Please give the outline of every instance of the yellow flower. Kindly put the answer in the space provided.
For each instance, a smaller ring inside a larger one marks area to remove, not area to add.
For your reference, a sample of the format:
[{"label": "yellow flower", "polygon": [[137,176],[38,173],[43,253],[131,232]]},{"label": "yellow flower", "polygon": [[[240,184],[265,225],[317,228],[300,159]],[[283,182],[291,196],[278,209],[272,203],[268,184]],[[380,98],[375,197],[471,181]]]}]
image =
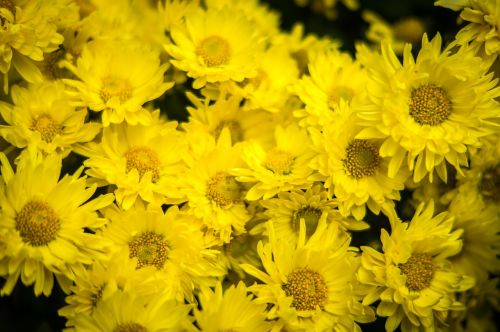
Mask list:
[{"label": "yellow flower", "polygon": [[492,62],[496,59],[500,50],[500,19],[498,13],[500,9],[500,1],[496,0],[437,0],[434,5],[445,7],[457,11],[461,10],[460,18],[469,23],[456,34],[456,42],[461,45],[466,45],[470,43],[477,53]]},{"label": "yellow flower", "polygon": [[146,299],[142,297],[136,296],[131,293],[119,291],[97,305],[93,315],[82,313],[76,315],[74,319],[75,323],[74,332],[125,332],[134,331],[141,332],[145,331],[152,332],[158,332],[195,331],[188,316],[190,306],[178,303],[161,296],[157,296],[152,299]]},{"label": "yellow flower", "polygon": [[245,142],[241,144],[242,153],[242,157],[246,164],[246,168],[234,168],[231,173],[237,177],[236,179],[241,182],[251,182],[255,183],[248,191],[246,195],[246,199],[251,200],[257,200],[261,198],[267,199],[272,197],[279,192],[295,189],[304,189],[310,187],[314,181],[311,177],[313,170],[308,166],[313,157],[313,152],[310,146],[310,139],[306,131],[293,124],[285,128],[277,126],[275,130],[275,137],[276,143],[274,147],[270,149],[265,149],[262,145],[255,141]]},{"label": "yellow flower", "polygon": [[274,231],[273,224],[269,222],[269,243],[259,243],[258,250],[265,272],[251,265],[243,264],[242,268],[249,274],[261,280],[264,283],[254,285],[249,288],[257,297],[256,301],[271,304],[267,319],[278,319],[275,323],[274,330],[301,331],[324,331],[328,330],[343,331],[362,331],[356,322],[369,322],[375,319],[372,309],[361,304],[357,293],[355,273],[359,265],[359,260],[349,247],[350,237],[334,223],[327,226],[326,222],[323,218],[314,233],[306,242],[306,229],[305,222],[301,221],[298,243],[294,243],[278,239]]},{"label": "yellow flower", "polygon": [[308,239],[315,231],[321,218],[325,218],[328,223],[338,223],[343,229],[356,230],[364,230],[370,227],[366,222],[345,218],[338,212],[336,200],[330,198],[322,184],[316,184],[305,191],[301,190],[296,190],[278,193],[278,197],[260,201],[260,204],[266,209],[263,214],[273,224],[277,237],[283,240],[295,243],[298,239],[301,219],[304,219],[306,227],[306,235]]},{"label": "yellow flower", "polygon": [[325,178],[325,186],[331,194],[335,194],[340,213],[345,216],[353,215],[358,221],[364,217],[367,205],[377,215],[381,210],[386,213],[394,208],[394,200],[400,200],[399,191],[404,189],[404,182],[408,174],[405,169],[400,169],[393,178],[386,176],[391,158],[383,158],[379,153],[380,139],[356,139],[360,129],[356,115],[347,104],[342,102],[335,112],[335,117],[330,124],[324,126],[321,132],[314,128],[310,129],[312,139],[318,152],[315,162],[312,166]]},{"label": "yellow flower", "polygon": [[327,124],[334,118],[334,114],[339,107],[340,103],[346,103],[350,104],[354,107],[367,96],[364,87],[367,83],[367,73],[361,66],[359,62],[353,60],[348,53],[343,53],[337,50],[327,50],[314,56],[309,63],[309,74],[303,76],[300,80],[292,89],[305,104],[305,109],[295,111],[294,115],[302,120],[300,124],[304,126],[310,125],[314,126]]},{"label": "yellow flower", "polygon": [[70,70],[79,80],[67,79],[62,80],[70,87],[68,94],[72,99],[75,106],[87,107],[96,112],[102,112],[102,124],[107,127],[110,123],[119,123],[126,121],[131,124],[147,124],[152,121],[150,112],[144,108],[143,104],[159,97],[167,90],[173,86],[174,82],[164,82],[164,73],[168,67],[168,63],[160,64],[159,53],[146,49],[143,45],[131,42],[105,41],[94,41],[87,44],[75,65],[67,61],[63,62],[64,66]]},{"label": "yellow flower", "polygon": [[421,49],[416,59],[412,57],[410,44],[405,48],[403,64],[399,61],[388,43],[383,43],[381,54],[372,53],[365,47],[359,47],[358,56],[364,65],[370,68],[371,81],[368,86],[370,102],[360,113],[361,124],[366,127],[356,138],[361,139],[383,139],[379,155],[391,158],[389,165],[389,176],[394,177],[406,159],[413,176],[414,182],[419,182],[427,173],[432,182],[434,169],[442,180],[447,179],[446,163],[450,164],[460,173],[461,167],[467,165],[467,152],[480,145],[480,137],[491,134],[492,130],[488,125],[488,121],[493,121],[499,117],[499,104],[493,99],[500,95],[500,89],[494,89],[496,82],[492,80],[494,74],[486,74],[487,68],[480,58],[474,56],[470,49],[462,48],[453,54],[449,49],[441,51],[441,38],[438,34],[431,42],[424,36]]},{"label": "yellow flower", "polygon": [[358,273],[360,282],[370,287],[370,292],[365,296],[363,303],[368,305],[380,299],[377,309],[377,316],[388,317],[385,325],[386,331],[394,331],[400,325],[403,332],[408,331],[415,331],[419,329],[432,330],[437,326],[445,321],[449,312],[464,309],[464,305],[455,299],[455,292],[462,292],[472,287],[474,283],[474,279],[455,272],[451,267],[448,258],[460,252],[462,244],[459,238],[462,232],[458,230],[452,231],[454,218],[445,212],[433,217],[434,210],[432,200],[426,207],[421,203],[410,223],[404,223],[393,217],[391,221],[392,233],[388,234],[386,230],[382,229],[381,240],[383,248],[383,254],[370,247],[362,247],[362,265]]},{"label": "yellow flower", "polygon": [[96,182],[100,185],[116,185],[114,192],[118,203],[124,209],[130,208],[139,198],[147,202],[154,203],[158,205],[182,201],[182,194],[178,193],[173,184],[173,178],[179,175],[183,169],[182,159],[183,144],[181,133],[176,130],[177,125],[175,121],[167,122],[159,117],[159,111],[152,112],[153,121],[149,126],[137,125],[133,126],[125,123],[104,128],[100,143],[93,142],[75,147],[76,152],[88,158],[83,164],[90,169],[85,172],[92,178],[89,180]]},{"label": "yellow flower", "polygon": [[88,112],[84,109],[75,109],[65,96],[65,87],[61,81],[45,81],[36,85],[29,85],[27,89],[16,85],[12,89],[11,94],[14,104],[0,103],[0,113],[7,124],[0,126],[0,135],[13,145],[19,148],[33,147],[46,153],[56,152],[66,156],[70,153],[74,144],[91,141],[100,131],[101,127],[99,123],[84,123]]},{"label": "yellow flower", "polygon": [[205,11],[201,9],[192,12],[185,16],[185,25],[172,27],[171,34],[173,44],[165,45],[166,49],[174,59],[170,61],[178,68],[186,72],[188,76],[194,78],[193,87],[199,89],[207,83],[224,82],[232,80],[240,83],[246,78],[255,77],[257,73],[256,67],[257,61],[263,50],[263,39],[255,28],[256,24],[251,22],[239,9],[226,6],[220,9],[209,8]]},{"label": "yellow flower", "polygon": [[[295,3],[299,6],[303,7],[309,5],[313,11],[319,14],[323,14],[327,19],[333,20],[337,18],[338,12],[335,7],[336,7],[339,1],[337,0],[295,0]],[[357,10],[359,7],[359,0],[340,0],[348,9],[353,10]]]},{"label": "yellow flower", "polygon": [[167,31],[171,31],[172,27],[177,27],[181,25],[186,15],[195,10],[199,7],[199,0],[166,0],[164,1],[158,1],[158,7],[163,25]]},{"label": "yellow flower", "polygon": [[0,250],[0,276],[6,278],[0,294],[7,295],[11,293],[20,276],[24,285],[34,285],[34,292],[36,296],[43,294],[47,296],[51,293],[55,277],[63,290],[67,293],[75,276],[81,274],[85,266],[106,258],[109,243],[99,235],[86,231],[90,229],[98,229],[106,223],[105,219],[98,217],[96,210],[108,205],[113,201],[112,195],[103,195],[89,201],[96,189],[95,185],[87,189],[85,178],[80,177],[83,167],[72,176],[66,175],[59,181],[61,169],[61,157],[57,155],[50,155],[43,159],[34,153],[25,153],[18,162],[15,174],[5,156],[0,154],[2,179],[0,186],[0,204],[2,208],[0,216],[0,228],[7,237],[0,246],[5,246],[4,250]]},{"label": "yellow flower", "polygon": [[104,215],[112,221],[107,228],[103,231],[102,236],[112,241],[115,252],[125,251],[129,259],[136,261],[138,269],[154,267],[150,274],[159,284],[159,289],[163,288],[168,297],[177,299],[181,301],[185,298],[192,299],[194,287],[211,286],[217,277],[221,277],[225,271],[216,263],[217,251],[208,249],[205,243],[204,236],[194,217],[182,212],[175,206],[170,207],[165,214],[160,208],[150,207],[146,209],[137,206],[127,211],[122,211],[115,207],[106,210]]},{"label": "yellow flower", "polygon": [[222,285],[218,283],[213,291],[208,288],[203,288],[199,294],[201,310],[195,308],[194,313],[197,324],[202,331],[208,332],[231,331],[237,330],[243,332],[265,332],[270,330],[271,323],[266,321],[266,305],[263,303],[256,303],[252,296],[247,294],[247,288],[243,282],[239,282],[237,286],[232,285],[223,292]]}]

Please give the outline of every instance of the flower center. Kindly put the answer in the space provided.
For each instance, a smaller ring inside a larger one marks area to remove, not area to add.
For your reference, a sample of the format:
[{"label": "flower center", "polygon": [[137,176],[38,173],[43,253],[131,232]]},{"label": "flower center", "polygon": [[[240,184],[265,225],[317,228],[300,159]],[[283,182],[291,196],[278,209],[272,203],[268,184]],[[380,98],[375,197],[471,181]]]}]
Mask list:
[{"label": "flower center", "polygon": [[147,172],[151,172],[152,176],[152,182],[156,182],[159,178],[160,174],[160,160],[157,153],[151,149],[147,147],[135,146],[137,147],[132,147],[127,151],[125,152],[124,156],[126,159],[126,173],[130,172],[132,169],[136,169],[141,177]]},{"label": "flower center", "polygon": [[137,257],[138,261],[137,268],[141,268],[147,265],[154,266],[159,270],[163,268],[164,264],[168,257],[168,253],[169,249],[167,241],[164,239],[163,235],[152,232],[144,232],[133,237],[128,244],[129,246],[130,258]]},{"label": "flower center", "polygon": [[500,165],[496,165],[498,166],[491,167],[485,170],[482,175],[478,188],[484,198],[491,201],[496,202],[500,201]]},{"label": "flower center", "polygon": [[[15,10],[15,5],[12,0],[0,0],[0,8],[6,9],[11,12],[13,16],[15,16],[16,8]],[[0,26],[4,26],[5,22],[5,19],[1,13],[0,15]]]},{"label": "flower center", "polygon": [[127,323],[122,323],[116,326],[113,330],[113,332],[148,332],[148,329],[142,325],[134,322],[129,322]]},{"label": "flower center", "polygon": [[117,97],[122,103],[126,101],[131,97],[132,93],[132,87],[128,81],[126,80],[110,76],[106,76],[108,77],[103,78],[100,93],[102,99],[106,104],[112,97]]},{"label": "flower center", "polygon": [[15,228],[19,233],[24,242],[34,246],[41,246],[49,244],[51,241],[55,240],[60,229],[60,220],[55,212],[47,203],[36,200],[31,200],[23,206],[23,208],[15,215]]},{"label": "flower center", "polygon": [[204,63],[209,67],[224,65],[228,63],[230,59],[230,47],[229,43],[225,40],[218,36],[213,35],[205,38],[199,44],[196,49],[196,54],[202,58]]},{"label": "flower center", "polygon": [[291,168],[294,161],[294,157],[288,152],[278,149],[273,149],[267,153],[266,159],[263,164],[265,168],[277,174],[283,175],[287,175],[291,173]]},{"label": "flower center", "polygon": [[354,95],[354,94],[353,90],[347,87],[343,86],[339,86],[332,90],[328,97],[328,101],[329,105],[331,108],[335,108],[339,103],[341,99],[347,102],[351,101]]},{"label": "flower center", "polygon": [[415,291],[419,291],[429,287],[434,275],[436,268],[432,260],[432,257],[426,254],[413,254],[406,263],[399,265],[400,270],[406,277],[406,287],[411,290]]},{"label": "flower center", "polygon": [[325,280],[319,273],[308,268],[297,269],[287,276],[287,283],[282,286],[287,296],[292,296],[293,300],[292,305],[298,310],[315,310],[318,305],[322,309],[327,299],[327,288]]},{"label": "flower center", "polygon": [[292,227],[295,233],[299,233],[300,229],[300,222],[301,218],[305,218],[306,234],[309,238],[315,231],[320,217],[322,212],[319,208],[317,208],[310,206],[305,206],[300,209],[295,211],[293,215],[292,222]]},{"label": "flower center", "polygon": [[222,207],[226,207],[230,205],[241,201],[241,195],[243,188],[241,184],[235,180],[234,176],[230,176],[223,172],[219,172],[207,182],[207,196],[210,201],[214,202],[218,205]]},{"label": "flower center", "polygon": [[233,144],[237,142],[241,142],[243,139],[243,134],[242,129],[239,122],[231,120],[227,121],[221,121],[214,131],[214,135],[217,141],[221,133],[224,128],[228,128],[230,132],[232,145]]},{"label": "flower center", "polygon": [[426,125],[435,126],[439,125],[449,118],[451,111],[451,102],[443,88],[432,85],[423,85],[416,89],[412,90],[409,106],[409,114],[419,125]]},{"label": "flower center", "polygon": [[37,131],[41,134],[41,138],[46,142],[51,142],[55,136],[62,133],[62,127],[48,114],[41,114],[33,120],[31,125],[29,129],[33,131]]},{"label": "flower center", "polygon": [[346,158],[342,160],[344,167],[348,174],[356,179],[360,179],[366,176],[373,176],[378,169],[380,162],[380,158],[377,145],[367,140],[355,139],[349,143],[346,149]]}]

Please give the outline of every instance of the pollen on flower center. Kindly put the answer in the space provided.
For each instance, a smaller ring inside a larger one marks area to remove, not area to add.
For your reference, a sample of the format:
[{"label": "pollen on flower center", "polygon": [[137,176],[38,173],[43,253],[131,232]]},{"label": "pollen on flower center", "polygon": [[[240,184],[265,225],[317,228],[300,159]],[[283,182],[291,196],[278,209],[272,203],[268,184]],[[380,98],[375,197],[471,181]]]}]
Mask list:
[{"label": "pollen on flower center", "polygon": [[231,141],[233,144],[237,142],[241,142],[243,139],[243,132],[241,126],[239,122],[232,120],[228,120],[230,121],[221,121],[217,127],[215,128],[214,133],[215,138],[217,139],[219,138],[221,133],[224,128],[228,128],[230,132],[231,137]]},{"label": "pollen on flower center", "polygon": [[196,54],[202,58],[206,66],[212,67],[217,66],[224,65],[228,63],[230,59],[230,54],[231,52],[229,43],[224,39],[218,36],[215,35],[204,38],[198,45],[196,49]]},{"label": "pollen on flower center", "polygon": [[497,203],[500,199],[500,164],[495,167],[491,167],[483,171],[483,172],[478,188],[481,194],[485,199],[490,200]]},{"label": "pollen on flower center", "polygon": [[60,229],[60,220],[55,211],[45,202],[36,200],[31,200],[23,206],[23,208],[15,215],[15,228],[19,233],[24,242],[34,246],[41,246],[49,244],[51,241],[55,240]]},{"label": "pollen on flower center", "polygon": [[141,177],[148,171],[152,173],[152,181],[155,182],[159,179],[160,173],[160,160],[157,153],[148,147],[136,146],[131,148],[125,152],[124,156],[126,159],[126,173],[130,172],[132,169],[136,169]]},{"label": "pollen on flower center", "polygon": [[241,196],[243,189],[242,185],[238,182],[237,182],[233,176],[230,176],[223,172],[219,172],[207,182],[207,196],[210,201],[214,202],[218,205],[222,207],[226,207],[238,202],[241,200]]},{"label": "pollen on flower center", "polygon": [[355,139],[349,143],[346,149],[346,158],[342,160],[345,169],[348,174],[356,179],[360,179],[366,176],[373,176],[378,169],[380,162],[380,158],[377,145],[367,140]]},{"label": "pollen on flower center", "polygon": [[301,218],[305,218],[306,234],[309,238],[315,231],[322,212],[321,209],[310,206],[304,206],[294,212],[292,220],[292,227],[295,232],[299,234],[300,226],[300,222]]},{"label": "pollen on flower center", "polygon": [[429,84],[418,87],[420,88],[412,90],[409,105],[409,114],[419,125],[426,125],[435,126],[439,125],[449,118],[451,111],[451,102],[443,88]]},{"label": "pollen on flower center", "polygon": [[291,168],[293,164],[295,158],[288,152],[278,149],[273,149],[267,153],[267,157],[263,164],[264,167],[273,172],[277,174],[283,175],[287,175],[291,173]]},{"label": "pollen on flower center", "polygon": [[155,266],[158,270],[162,269],[168,257],[169,248],[167,242],[164,238],[163,235],[148,231],[139,234],[133,237],[128,243],[129,249],[129,257],[132,258],[136,257],[138,260],[137,269],[141,268],[145,266]]},{"label": "pollen on flower center", "polygon": [[[16,11],[14,2],[11,0],[0,0],[0,8],[3,8],[9,10],[12,14],[14,17]],[[5,23],[5,19],[1,13],[0,15],[0,26],[3,26]]]},{"label": "pollen on flower center", "polygon": [[354,94],[353,90],[347,87],[343,86],[339,86],[332,90],[330,94],[328,96],[328,102],[330,107],[333,108],[339,103],[341,99],[349,103],[352,99]]},{"label": "pollen on flower center", "polygon": [[31,125],[29,128],[33,131],[38,131],[40,134],[42,139],[46,142],[51,142],[55,136],[62,133],[62,127],[48,114],[41,114],[33,120]]},{"label": "pollen on flower center", "polygon": [[133,88],[127,80],[110,76],[108,76],[102,79],[102,84],[100,92],[100,96],[105,103],[109,101],[112,97],[117,97],[122,103],[126,101],[131,97]]},{"label": "pollen on flower center", "polygon": [[326,283],[323,276],[317,272],[307,268],[300,268],[295,270],[287,276],[287,283],[282,286],[287,296],[292,296],[293,300],[292,305],[298,310],[315,310],[317,306],[323,308],[325,301],[326,303],[328,291]]},{"label": "pollen on flower center", "polygon": [[411,290],[415,291],[419,291],[429,287],[434,275],[436,268],[432,260],[432,257],[426,254],[413,254],[406,263],[399,265],[400,270],[406,277],[406,286]]},{"label": "pollen on flower center", "polygon": [[114,328],[112,332],[148,332],[148,329],[144,326],[140,324],[133,322],[130,322],[126,323],[122,323],[118,325]]}]

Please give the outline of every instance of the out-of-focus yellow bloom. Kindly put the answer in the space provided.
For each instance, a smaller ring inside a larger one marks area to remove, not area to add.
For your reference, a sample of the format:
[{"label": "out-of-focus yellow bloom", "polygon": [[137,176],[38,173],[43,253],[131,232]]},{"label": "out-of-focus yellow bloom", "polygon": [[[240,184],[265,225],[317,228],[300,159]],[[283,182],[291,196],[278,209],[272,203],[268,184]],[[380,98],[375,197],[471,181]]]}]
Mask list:
[{"label": "out-of-focus yellow bloom", "polygon": [[397,174],[392,178],[386,176],[391,158],[385,158],[380,155],[379,150],[381,143],[380,139],[358,139],[357,136],[361,129],[355,112],[342,100],[340,106],[334,111],[333,118],[329,123],[322,127],[322,131],[315,128],[310,128],[311,137],[318,154],[311,166],[320,173],[325,182],[325,186],[332,195],[334,194],[338,203],[340,213],[345,216],[351,215],[360,221],[365,215],[367,205],[377,215],[381,210],[386,213],[394,208],[393,200],[400,200],[399,191],[404,189],[404,182],[408,175],[408,171],[404,169],[399,169]]},{"label": "out-of-focus yellow bloom", "polygon": [[159,285],[157,289],[162,289],[166,296],[181,301],[185,298],[192,301],[195,287],[206,286],[212,286],[217,278],[223,276],[225,271],[216,262],[218,252],[207,248],[203,234],[194,217],[182,212],[175,206],[170,207],[165,214],[160,208],[151,206],[146,209],[137,205],[133,209],[122,211],[115,207],[106,210],[104,215],[112,221],[102,233],[103,237],[112,241],[115,253],[123,251],[127,253],[128,259],[136,261],[138,269],[150,267],[155,267],[154,278]]},{"label": "out-of-focus yellow bloom", "polygon": [[244,13],[236,8],[230,8],[226,6],[220,9],[212,8],[205,10],[199,9],[188,14],[185,18],[185,24],[171,28],[171,35],[173,43],[165,45],[166,49],[173,58],[172,63],[178,68],[186,72],[188,76],[194,78],[193,87],[199,89],[209,83],[233,81],[240,82],[247,78],[255,77],[258,73],[256,65],[263,51],[264,39],[256,28],[256,24],[250,21]]},{"label": "out-of-focus yellow bloom", "polygon": [[265,332],[269,331],[272,323],[266,320],[266,304],[256,302],[252,295],[247,295],[248,291],[244,283],[240,282],[237,286],[232,285],[223,292],[221,283],[218,283],[213,291],[207,288],[202,289],[199,296],[201,309],[195,309],[194,314],[197,324],[202,331],[209,332],[229,331],[236,330],[243,332]]},{"label": "out-of-focus yellow bloom", "polygon": [[392,230],[390,236],[386,230],[382,229],[381,238],[383,249],[383,254],[370,247],[362,247],[362,265],[358,273],[358,279],[372,289],[365,297],[363,303],[369,305],[376,301],[381,300],[377,307],[377,316],[388,317],[385,325],[386,331],[395,331],[400,324],[403,332],[417,330],[418,328],[433,329],[437,326],[444,323],[450,311],[463,310],[464,305],[456,300],[454,292],[462,292],[474,286],[474,279],[456,272],[452,269],[448,259],[459,252],[462,246],[460,239],[461,230],[453,230],[453,217],[446,213],[433,216],[434,209],[432,201],[426,206],[421,203],[410,223],[404,223],[393,216],[391,220]]},{"label": "out-of-focus yellow bloom", "polygon": [[182,201],[183,196],[175,188],[173,179],[179,175],[183,169],[182,156],[185,144],[181,137],[181,133],[176,130],[177,122],[173,121],[167,122],[159,117],[159,112],[155,111],[152,116],[154,122],[147,126],[141,125],[134,126],[124,123],[104,128],[100,141],[74,147],[76,152],[88,158],[83,164],[90,169],[85,172],[91,177],[90,182],[97,182],[99,186],[112,185],[116,186],[114,192],[118,204],[124,209],[130,209],[138,199],[157,205]]},{"label": "out-of-focus yellow bloom", "polygon": [[374,321],[375,317],[372,309],[360,303],[359,289],[355,289],[357,283],[355,274],[359,264],[359,258],[349,249],[350,237],[335,222],[327,226],[325,218],[323,218],[312,236],[306,241],[306,231],[305,220],[301,221],[298,239],[296,243],[284,240],[278,239],[272,223],[269,223],[269,243],[259,243],[258,249],[265,271],[261,271],[254,266],[243,263],[242,268],[248,273],[261,280],[262,284],[255,284],[249,288],[257,297],[257,301],[271,304],[267,319],[277,319],[274,326],[274,330],[288,330],[323,331],[328,330],[351,331],[362,331],[356,322],[367,322]]},{"label": "out-of-focus yellow bloom", "polygon": [[26,88],[15,86],[10,90],[14,106],[0,101],[0,112],[7,125],[0,125],[0,135],[13,145],[19,148],[32,147],[46,153],[60,153],[64,157],[70,153],[74,144],[91,141],[100,131],[101,125],[95,122],[85,123],[87,109],[73,107],[65,94],[65,85],[59,81],[45,81],[39,84],[31,85]]},{"label": "out-of-focus yellow bloom", "polygon": [[181,304],[159,295],[152,299],[149,299],[135,295],[131,292],[124,292],[118,291],[106,299],[98,303],[92,316],[85,313],[79,313],[74,318],[75,325],[74,332],[93,332],[100,331],[127,332],[131,331],[144,332],[157,332],[196,331],[188,316],[188,312],[192,308],[188,305]]},{"label": "out-of-focus yellow bloom", "polygon": [[99,217],[95,211],[110,204],[113,200],[112,195],[102,195],[90,201],[96,187],[87,188],[85,178],[79,177],[84,168],[80,168],[73,176],[66,175],[59,181],[62,165],[60,156],[52,154],[44,158],[34,153],[25,153],[18,162],[15,174],[4,155],[0,153],[2,179],[0,186],[0,235],[3,231],[5,237],[0,244],[0,268],[0,276],[6,279],[0,292],[1,296],[10,294],[20,277],[23,283],[28,286],[34,284],[34,292],[36,296],[43,294],[47,296],[51,294],[55,277],[63,291],[68,292],[73,280],[84,271],[84,267],[91,264],[96,260],[105,260],[109,251],[109,242],[99,235],[87,231],[87,229],[98,229],[106,223],[105,219]]},{"label": "out-of-focus yellow bloom", "polygon": [[64,66],[70,70],[79,80],[73,79],[66,79],[62,80],[70,87],[68,94],[72,100],[74,106],[87,107],[96,112],[102,112],[102,124],[107,127],[110,123],[120,123],[125,121],[131,124],[149,124],[152,120],[151,113],[143,107],[145,103],[159,97],[167,90],[173,86],[174,82],[164,82],[164,75],[169,64],[160,64],[159,53],[144,48],[142,44],[111,41],[94,41],[87,44],[75,65],[67,61],[63,62]]},{"label": "out-of-focus yellow bloom", "polygon": [[495,88],[496,81],[492,80],[493,74],[486,74],[487,68],[480,58],[474,56],[471,48],[461,48],[454,54],[448,48],[441,52],[441,38],[438,34],[431,42],[424,36],[421,49],[416,59],[412,56],[410,44],[405,48],[403,64],[396,56],[388,43],[383,43],[381,54],[371,52],[365,47],[358,48],[358,56],[363,64],[369,68],[371,80],[368,86],[370,101],[359,114],[361,119],[359,123],[366,128],[357,135],[357,139],[381,139],[380,156],[390,157],[388,177],[394,177],[403,164],[407,164],[413,174],[414,181],[418,182],[428,174],[431,182],[435,170],[442,180],[447,180],[447,163],[453,166],[461,174],[462,167],[468,164],[467,153],[480,145],[480,138],[494,132],[487,123],[498,119],[500,107],[494,99],[500,95],[500,89]]},{"label": "out-of-focus yellow bloom", "polygon": [[260,144],[254,141],[246,142],[242,143],[241,147],[242,151],[242,157],[246,164],[246,167],[233,169],[231,174],[237,176],[237,181],[254,183],[245,196],[247,200],[257,200],[261,198],[268,199],[280,192],[295,189],[304,189],[312,186],[314,179],[312,178],[313,170],[308,166],[314,155],[311,145],[310,139],[306,131],[300,128],[297,125],[293,124],[285,128],[278,126],[275,130],[275,146],[270,149],[266,149]]},{"label": "out-of-focus yellow bloom", "polygon": [[[337,6],[338,0],[295,0],[295,3],[299,6],[303,7],[309,5],[314,12],[321,14],[328,18],[328,19],[333,20],[337,17],[338,13],[335,7]],[[356,10],[359,8],[359,4],[358,0],[341,0],[342,4],[346,6],[349,10]]]}]

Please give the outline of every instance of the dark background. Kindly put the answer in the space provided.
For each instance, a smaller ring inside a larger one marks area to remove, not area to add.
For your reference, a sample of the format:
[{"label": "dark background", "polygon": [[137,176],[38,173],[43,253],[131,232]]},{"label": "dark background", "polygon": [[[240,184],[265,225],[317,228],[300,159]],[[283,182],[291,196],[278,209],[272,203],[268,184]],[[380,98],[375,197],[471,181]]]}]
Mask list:
[{"label": "dark background", "polygon": [[[446,41],[451,41],[459,28],[456,24],[457,20],[457,13],[440,7],[434,7],[433,0],[360,0],[360,10],[354,12],[347,10],[341,3],[337,6],[339,15],[335,21],[331,21],[313,12],[308,8],[297,7],[292,0],[260,0],[280,12],[282,29],[289,30],[295,22],[299,21],[305,24],[306,33],[313,33],[319,36],[329,35],[342,41],[342,49],[353,53],[355,41],[363,40],[368,25],[361,18],[361,10],[366,9],[373,10],[389,22],[394,22],[404,17],[413,16],[420,18],[425,22],[427,32],[432,37],[438,30]],[[64,305],[64,295],[56,282],[50,298],[34,296],[32,287],[26,287],[19,281],[10,297],[0,297],[0,332],[48,332],[59,331],[63,329],[65,320],[57,315],[57,310]],[[168,114],[171,119],[185,120],[187,115],[184,108],[188,103],[183,94],[183,88],[179,87],[171,90],[161,104],[169,106]],[[372,225],[377,225],[368,233],[355,235],[352,244],[367,243],[372,235],[379,235],[378,229],[385,224],[378,218]],[[384,331],[384,319],[378,319],[375,323],[362,325],[363,331]],[[375,218],[368,215],[368,221]],[[164,109],[160,103],[159,108]]]}]

